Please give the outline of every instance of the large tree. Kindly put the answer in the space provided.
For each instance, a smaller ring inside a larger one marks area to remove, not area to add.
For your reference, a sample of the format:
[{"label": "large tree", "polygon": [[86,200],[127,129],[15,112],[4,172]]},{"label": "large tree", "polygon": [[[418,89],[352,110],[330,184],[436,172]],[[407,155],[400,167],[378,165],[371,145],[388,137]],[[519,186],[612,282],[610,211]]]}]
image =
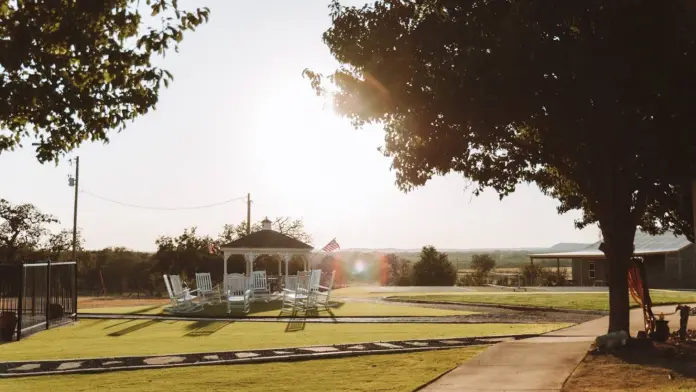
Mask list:
[{"label": "large tree", "polygon": [[[302,219],[294,219],[284,216],[274,218],[271,224],[272,229],[278,232],[306,243],[311,244],[312,240],[311,236],[305,231]],[[221,243],[228,243],[245,236],[247,232],[247,222],[244,221],[237,225],[231,224],[225,224],[222,232],[217,239]],[[250,232],[256,232],[262,230],[262,224],[261,221],[252,223]]]},{"label": "large tree", "polygon": [[609,261],[610,307],[609,331],[629,330],[629,307],[627,278],[636,227],[658,232],[685,220],[664,217],[674,212],[674,202],[682,197],[694,170],[696,116],[691,111],[696,95],[696,19],[694,3],[687,0],[661,1],[532,1],[518,0],[408,1],[384,0],[362,8],[344,7],[334,0],[330,7],[332,25],[322,38],[342,67],[327,77],[305,70],[318,94],[331,94],[336,110],[358,127],[368,123],[382,123],[386,132],[384,154],[391,158],[400,189],[407,190],[424,185],[432,176],[455,172],[476,182],[478,192],[490,186],[502,197],[511,193],[520,182],[532,182],[560,202],[559,213],[579,208],[583,213],[578,228],[597,221],[603,236],[602,249]]},{"label": "large tree", "polygon": [[186,31],[191,31],[208,20],[209,10],[205,8],[187,11],[180,8],[177,0],[0,0],[0,130],[0,153],[20,146],[23,138],[32,136],[41,143],[37,150],[37,158],[42,162],[55,159],[87,140],[108,141],[108,131],[123,129],[127,122],[155,108],[161,85],[168,85],[173,75],[152,63],[153,55],[163,55],[171,49],[176,50]]},{"label": "large tree", "polygon": [[19,250],[34,250],[40,242],[43,236],[48,232],[46,225],[59,222],[53,215],[43,213],[36,207],[32,204],[27,203],[15,205],[4,199],[0,199],[0,249],[4,255],[5,261],[12,263],[16,261]]}]

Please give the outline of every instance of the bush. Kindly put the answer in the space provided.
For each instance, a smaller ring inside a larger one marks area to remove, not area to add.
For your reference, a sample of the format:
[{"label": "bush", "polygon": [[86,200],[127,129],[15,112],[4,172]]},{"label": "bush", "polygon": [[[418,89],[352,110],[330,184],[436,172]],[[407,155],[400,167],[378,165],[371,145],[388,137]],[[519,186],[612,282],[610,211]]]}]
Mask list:
[{"label": "bush", "polygon": [[455,267],[449,262],[447,254],[439,252],[432,246],[426,246],[422,248],[419,261],[413,267],[412,281],[414,285],[421,286],[451,286],[455,284],[457,277],[457,272]]},{"label": "bush", "polygon": [[532,286],[562,286],[566,284],[567,275],[565,270],[560,272],[555,268],[542,267],[541,265],[535,264],[526,264],[521,269],[522,277],[525,285]]}]

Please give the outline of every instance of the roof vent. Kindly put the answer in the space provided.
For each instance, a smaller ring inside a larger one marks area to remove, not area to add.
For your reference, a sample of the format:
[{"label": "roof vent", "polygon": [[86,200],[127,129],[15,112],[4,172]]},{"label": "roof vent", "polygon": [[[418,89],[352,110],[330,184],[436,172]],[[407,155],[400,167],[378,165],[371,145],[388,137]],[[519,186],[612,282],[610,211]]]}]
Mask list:
[{"label": "roof vent", "polygon": [[262,224],[262,230],[272,230],[272,223],[267,217],[261,222]]}]

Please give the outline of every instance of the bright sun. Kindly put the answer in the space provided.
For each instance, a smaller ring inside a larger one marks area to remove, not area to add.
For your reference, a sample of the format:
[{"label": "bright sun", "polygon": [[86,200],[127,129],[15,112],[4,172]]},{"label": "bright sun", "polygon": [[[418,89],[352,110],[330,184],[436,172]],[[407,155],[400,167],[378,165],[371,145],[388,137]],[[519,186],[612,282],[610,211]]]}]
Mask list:
[{"label": "bright sun", "polygon": [[354,268],[355,272],[360,273],[364,271],[365,270],[365,266],[364,262],[360,261],[358,261],[354,264]]}]

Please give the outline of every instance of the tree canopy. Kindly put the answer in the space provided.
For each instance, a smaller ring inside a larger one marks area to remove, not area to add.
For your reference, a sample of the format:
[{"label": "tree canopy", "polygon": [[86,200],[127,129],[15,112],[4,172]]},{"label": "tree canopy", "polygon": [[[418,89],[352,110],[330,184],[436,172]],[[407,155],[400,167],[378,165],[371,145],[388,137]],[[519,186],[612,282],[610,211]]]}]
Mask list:
[{"label": "tree canopy", "polygon": [[636,227],[655,232],[673,228],[682,233],[688,229],[682,201],[694,172],[696,118],[690,112],[696,95],[696,7],[686,0],[664,2],[630,1],[539,2],[516,0],[490,0],[428,1],[378,1],[360,8],[341,6],[337,0],[330,5],[332,24],[322,39],[342,66],[329,76],[305,70],[318,94],[331,94],[335,109],[358,127],[368,123],[382,123],[386,132],[383,153],[392,159],[398,186],[405,191],[424,184],[434,176],[455,172],[475,181],[477,193],[490,186],[502,197],[511,193],[520,182],[535,182],[542,191],[560,201],[559,212],[581,209],[584,217],[576,223],[579,228],[596,221],[603,234],[602,248],[610,262],[610,330],[628,330],[627,275]]},{"label": "tree canopy", "polygon": [[19,251],[23,249],[31,249],[37,247],[48,232],[46,225],[59,222],[53,215],[43,213],[36,207],[32,204],[27,203],[23,204],[15,205],[4,199],[0,199],[0,250],[4,255],[7,262],[15,262]]},{"label": "tree canopy", "polygon": [[447,253],[437,251],[436,247],[430,246],[424,246],[421,251],[419,261],[414,264],[412,280],[414,286],[452,286],[456,283],[457,275],[457,271],[453,264],[449,262]]},{"label": "tree canopy", "polygon": [[167,86],[173,75],[152,63],[153,55],[163,55],[171,49],[177,50],[185,33],[208,21],[209,11],[206,7],[188,11],[179,7],[177,0],[111,0],[107,1],[77,0],[12,1],[0,0],[0,153],[20,146],[23,138],[32,136],[41,144],[37,149],[37,158],[42,162],[55,159],[87,140],[108,142],[108,131],[124,129],[126,123],[155,108],[161,85]]},{"label": "tree canopy", "polygon": [[[312,244],[312,237],[305,231],[302,219],[294,219],[284,216],[274,218],[271,224],[273,230],[308,244]],[[247,222],[243,221],[237,225],[231,224],[225,224],[222,232],[217,239],[220,244],[232,242],[247,235]],[[262,224],[259,220],[258,222],[252,223],[250,231],[252,233],[262,230]]]}]

